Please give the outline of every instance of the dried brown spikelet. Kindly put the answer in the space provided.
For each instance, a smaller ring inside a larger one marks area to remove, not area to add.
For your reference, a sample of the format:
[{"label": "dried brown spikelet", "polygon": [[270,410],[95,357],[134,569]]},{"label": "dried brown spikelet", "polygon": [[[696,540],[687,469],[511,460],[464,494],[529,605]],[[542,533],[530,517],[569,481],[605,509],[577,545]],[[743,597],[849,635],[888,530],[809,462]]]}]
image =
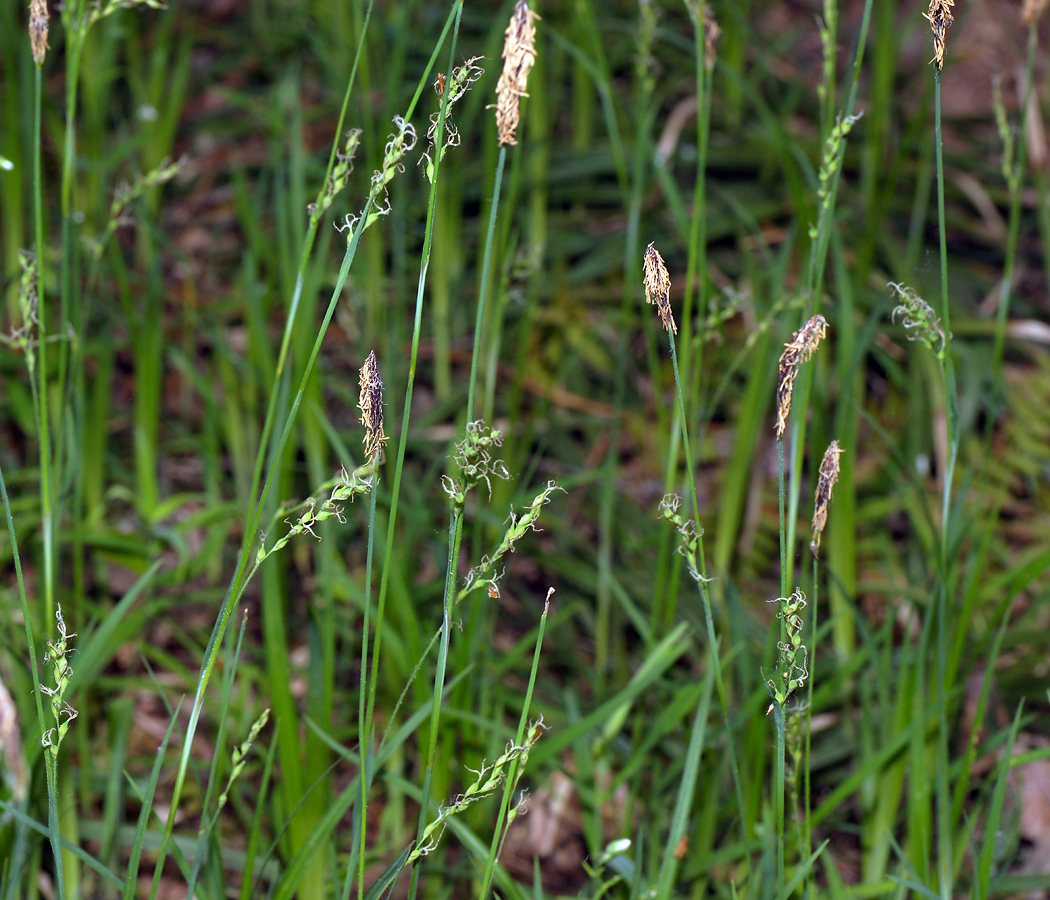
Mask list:
[{"label": "dried brown spikelet", "polygon": [[1034,25],[1045,10],[1047,5],[1047,0],[1024,0],[1022,11],[1022,19],[1025,24],[1029,26]]},{"label": "dried brown spikelet", "polygon": [[721,29],[717,22],[709,5],[705,4],[703,9],[704,23],[705,64],[708,70],[713,69],[716,59],[716,45],[721,33]]},{"label": "dried brown spikelet", "polygon": [[363,441],[367,457],[375,457],[387,440],[384,430],[382,400],[382,384],[374,351],[372,351],[361,368],[359,379],[360,386],[359,405],[361,420],[365,427],[366,433]]},{"label": "dried brown spikelet", "polygon": [[779,440],[785,430],[791,406],[793,386],[800,365],[808,360],[826,334],[827,324],[822,315],[816,315],[807,321],[795,334],[780,357],[777,390],[777,412],[776,435]]},{"label": "dried brown spikelet", "polygon": [[644,286],[647,303],[656,305],[664,328],[677,335],[677,329],[669,301],[670,283],[668,271],[661,255],[655,248],[654,243],[650,243],[646,249],[643,260]]},{"label": "dried brown spikelet", "polygon": [[29,31],[34,62],[39,66],[43,63],[46,52],[49,48],[48,42],[49,16],[46,0],[31,0],[30,4],[29,25]]},{"label": "dried brown spikelet", "polygon": [[505,33],[505,41],[502,55],[504,65],[497,87],[496,119],[499,145],[516,145],[516,133],[519,123],[519,98],[526,95],[527,77],[535,61],[535,20],[539,18],[529,7],[525,0],[518,0]]},{"label": "dried brown spikelet", "polygon": [[833,440],[829,445],[821,462],[815,496],[815,504],[812,525],[812,534],[811,547],[814,557],[819,557],[819,549],[822,535],[826,522],[828,509],[832,496],[832,492],[839,475],[839,457],[843,451],[839,446],[837,440]]},{"label": "dried brown spikelet", "polygon": [[923,14],[930,22],[934,40],[935,56],[932,62],[936,63],[939,72],[943,67],[947,30],[953,22],[954,18],[951,10],[954,4],[954,0],[931,0],[928,12]]}]

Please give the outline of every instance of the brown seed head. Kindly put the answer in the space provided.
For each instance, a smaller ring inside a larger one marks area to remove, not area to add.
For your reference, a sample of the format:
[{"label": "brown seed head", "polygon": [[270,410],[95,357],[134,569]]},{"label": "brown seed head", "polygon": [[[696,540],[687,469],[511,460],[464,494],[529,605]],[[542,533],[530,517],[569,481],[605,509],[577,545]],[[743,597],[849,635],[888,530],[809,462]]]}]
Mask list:
[{"label": "brown seed head", "polygon": [[705,65],[709,71],[714,68],[716,58],[716,44],[722,32],[714,17],[712,10],[708,4],[704,4],[703,12],[704,22]]},{"label": "brown seed head", "polygon": [[829,445],[821,462],[815,496],[815,504],[812,525],[812,534],[811,547],[814,557],[818,557],[822,533],[826,523],[828,507],[832,497],[833,489],[839,475],[839,457],[843,451],[839,446],[837,441],[833,440]]},{"label": "brown seed head", "polygon": [[372,350],[361,368],[359,380],[360,385],[359,408],[366,433],[363,440],[367,457],[374,458],[387,440],[384,430],[382,400],[382,385],[374,352]]},{"label": "brown seed head", "polygon": [[1047,0],[1024,0],[1022,11],[1022,20],[1026,25],[1030,26],[1034,25],[1045,10],[1047,5]]},{"label": "brown seed head", "polygon": [[39,66],[43,63],[48,46],[49,15],[46,0],[30,0],[29,31],[34,62]]},{"label": "brown seed head", "polygon": [[652,242],[646,249],[643,260],[644,286],[647,303],[656,305],[664,328],[677,335],[677,328],[672,312],[669,298],[670,280],[666,266],[660,254]]},{"label": "brown seed head", "polygon": [[780,358],[777,391],[777,410],[776,437],[780,439],[786,427],[787,419],[791,406],[793,386],[800,365],[808,360],[826,334],[827,324],[822,315],[816,315],[806,322],[796,333],[791,341],[785,345],[785,349]]},{"label": "brown seed head", "polygon": [[539,18],[528,6],[525,0],[518,0],[505,33],[505,41],[503,51],[504,67],[496,88],[497,97],[496,117],[499,145],[516,145],[516,133],[519,123],[519,98],[526,95],[527,77],[535,61],[535,20]]},{"label": "brown seed head", "polygon": [[923,14],[930,23],[934,39],[935,56],[932,62],[936,63],[939,72],[943,67],[947,30],[953,22],[954,18],[951,10],[954,4],[954,0],[931,0],[928,12]]}]

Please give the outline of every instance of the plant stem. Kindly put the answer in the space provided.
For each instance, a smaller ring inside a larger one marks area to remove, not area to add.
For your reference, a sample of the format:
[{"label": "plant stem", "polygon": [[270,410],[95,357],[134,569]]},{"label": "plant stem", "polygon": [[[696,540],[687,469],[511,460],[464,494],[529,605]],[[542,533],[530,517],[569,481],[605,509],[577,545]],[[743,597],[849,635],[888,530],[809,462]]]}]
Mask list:
[{"label": "plant stem", "polygon": [[735,789],[742,836],[746,845],[749,838],[744,797],[735,750],[732,727],[728,713],[728,704],[719,655],[718,643],[715,634],[707,584],[706,563],[703,545],[703,531],[700,521],[691,449],[685,413],[684,398],[678,366],[674,337],[669,330],[668,335],[682,425],[682,442],[695,524],[697,531],[698,565],[699,579],[695,579],[703,605],[709,653],[725,727],[727,748]]}]

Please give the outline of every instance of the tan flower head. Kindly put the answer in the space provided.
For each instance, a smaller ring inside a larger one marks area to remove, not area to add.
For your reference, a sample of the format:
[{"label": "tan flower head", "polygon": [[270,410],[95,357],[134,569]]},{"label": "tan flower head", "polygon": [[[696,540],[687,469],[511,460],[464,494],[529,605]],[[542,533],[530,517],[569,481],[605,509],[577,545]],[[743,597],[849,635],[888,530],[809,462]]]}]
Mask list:
[{"label": "tan flower head", "polygon": [[496,88],[497,97],[496,116],[499,145],[516,145],[516,133],[519,123],[519,98],[526,95],[527,77],[535,61],[535,20],[539,18],[529,7],[525,0],[518,0],[505,33],[505,41],[503,51],[504,67]]},{"label": "tan flower head", "polygon": [[951,10],[954,4],[954,0],[931,0],[928,12],[923,14],[929,21],[933,32],[935,53],[934,61],[939,72],[943,67],[947,30],[953,22],[954,18]]},{"label": "tan flower head", "polygon": [[1047,0],[1024,0],[1022,11],[1022,19],[1025,24],[1029,26],[1034,25],[1045,10],[1047,5]]},{"label": "tan flower head", "polygon": [[811,549],[815,557],[819,557],[819,550],[822,533],[826,523],[828,507],[832,497],[833,489],[839,475],[839,457],[843,451],[839,446],[837,441],[833,440],[829,445],[821,462],[815,496],[815,503],[812,527]]},{"label": "tan flower head", "polygon": [[384,432],[382,397],[382,385],[374,352],[372,350],[360,370],[360,384],[359,407],[361,414],[361,420],[365,427],[366,433],[363,440],[367,457],[374,458],[388,439]]},{"label": "tan flower head", "polygon": [[787,419],[791,406],[793,386],[800,365],[808,360],[826,334],[827,324],[822,315],[816,315],[806,322],[786,346],[780,358],[777,391],[777,410],[776,437],[780,439],[786,427]]},{"label": "tan flower head", "polygon": [[709,71],[714,67],[716,60],[716,45],[721,33],[721,29],[714,17],[712,10],[708,4],[703,5],[704,24],[705,65]]},{"label": "tan flower head", "polygon": [[656,305],[658,310],[663,327],[677,335],[677,328],[672,312],[669,299],[670,281],[666,266],[660,254],[652,242],[646,249],[643,262],[644,280],[644,286],[647,303]]},{"label": "tan flower head", "polygon": [[30,0],[29,31],[34,62],[39,66],[43,63],[46,52],[49,47],[47,40],[49,27],[49,15],[46,0]]}]

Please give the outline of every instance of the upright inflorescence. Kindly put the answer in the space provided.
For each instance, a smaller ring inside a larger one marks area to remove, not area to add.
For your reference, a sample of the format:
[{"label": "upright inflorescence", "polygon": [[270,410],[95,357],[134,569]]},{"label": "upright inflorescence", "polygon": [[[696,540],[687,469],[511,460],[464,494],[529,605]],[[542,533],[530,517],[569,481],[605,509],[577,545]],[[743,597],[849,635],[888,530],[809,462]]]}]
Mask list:
[{"label": "upright inflorescence", "polygon": [[1024,0],[1021,16],[1024,23],[1028,26],[1035,25],[1040,17],[1046,9],[1048,0]]},{"label": "upright inflorescence", "polygon": [[822,534],[826,523],[828,510],[834,486],[839,476],[839,457],[843,451],[835,439],[829,445],[825,453],[820,466],[815,496],[815,502],[812,529],[811,549],[814,557],[818,557]]},{"label": "upright inflorescence", "polygon": [[703,30],[705,47],[704,52],[705,66],[709,71],[713,69],[716,61],[716,46],[721,33],[721,29],[714,17],[709,4],[704,4],[703,13],[704,23]]},{"label": "upright inflorescence", "polygon": [[526,96],[527,78],[536,58],[535,43],[535,20],[539,18],[529,7],[525,0],[518,0],[505,33],[505,41],[502,55],[504,65],[496,90],[497,95],[496,116],[499,145],[517,145],[516,134],[520,120],[519,98]]},{"label": "upright inflorescence", "polygon": [[952,10],[955,0],[931,0],[928,12],[923,14],[930,23],[933,34],[935,54],[933,60],[939,72],[943,67],[947,30],[954,21]]},{"label": "upright inflorescence", "polygon": [[891,319],[896,323],[899,316],[901,325],[905,328],[908,340],[920,340],[940,357],[945,353],[946,336],[938,318],[929,304],[916,294],[912,288],[902,284],[890,283],[889,287],[896,293],[899,303],[892,312]]},{"label": "upright inflorescence", "polygon": [[790,412],[794,382],[801,364],[808,360],[826,334],[827,324],[822,315],[815,315],[804,324],[785,347],[779,361],[779,367],[777,391],[777,411],[776,436],[780,440],[786,427],[788,416]]},{"label": "upright inflorescence", "polygon": [[48,48],[49,13],[46,0],[30,0],[29,30],[32,52],[35,64],[39,66],[43,63]]},{"label": "upright inflorescence", "polygon": [[382,393],[383,387],[378,371],[378,367],[374,352],[372,350],[361,368],[359,379],[360,386],[359,405],[362,424],[366,427],[364,441],[366,456],[374,459],[388,439],[384,432]]},{"label": "upright inflorescence", "polygon": [[663,326],[668,331],[677,334],[677,328],[671,308],[669,296],[670,290],[670,281],[668,271],[661,255],[655,248],[654,244],[650,243],[646,249],[643,261],[644,287],[646,298],[646,302],[656,306]]},{"label": "upright inflorescence", "polygon": [[782,707],[794,691],[803,686],[808,676],[808,652],[802,641],[803,621],[800,614],[806,605],[806,596],[799,587],[789,597],[776,599],[770,602],[781,604],[776,616],[784,621],[786,641],[778,642],[779,656],[777,666],[776,677],[767,679],[767,686],[776,703]]},{"label": "upright inflorescence", "polygon": [[43,734],[41,740],[42,745],[56,760],[62,742],[72,722],[79,713],[64,700],[72,674],[72,670],[66,658],[71,649],[70,644],[71,640],[77,634],[68,632],[60,607],[56,611],[56,623],[57,637],[47,642],[47,652],[43,662],[53,664],[54,687],[40,685],[41,692],[50,698],[50,706],[55,725]]}]

